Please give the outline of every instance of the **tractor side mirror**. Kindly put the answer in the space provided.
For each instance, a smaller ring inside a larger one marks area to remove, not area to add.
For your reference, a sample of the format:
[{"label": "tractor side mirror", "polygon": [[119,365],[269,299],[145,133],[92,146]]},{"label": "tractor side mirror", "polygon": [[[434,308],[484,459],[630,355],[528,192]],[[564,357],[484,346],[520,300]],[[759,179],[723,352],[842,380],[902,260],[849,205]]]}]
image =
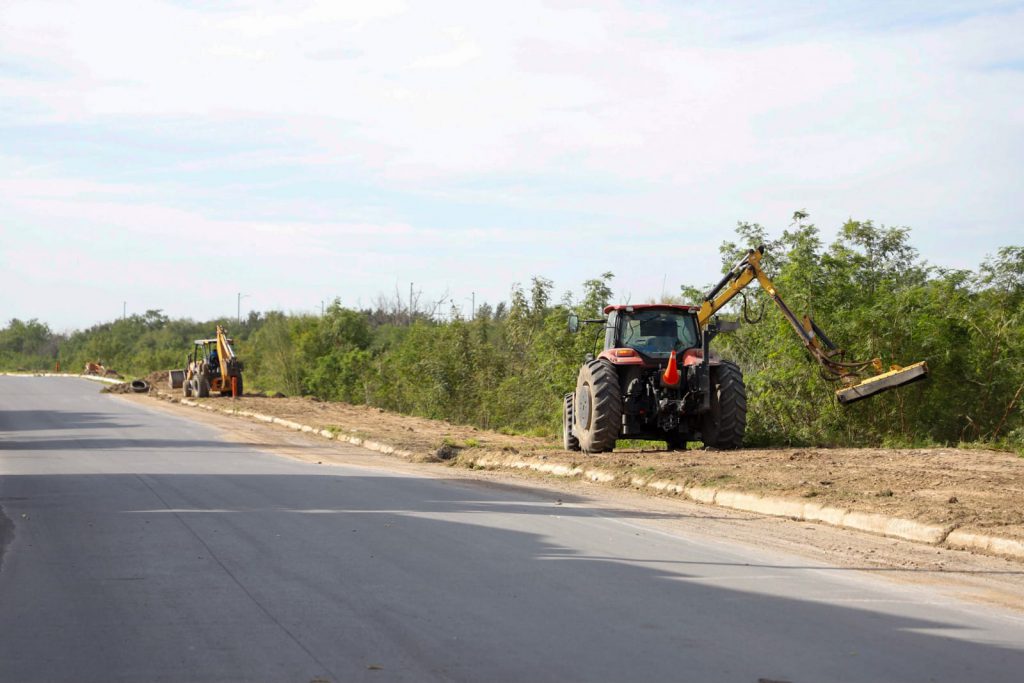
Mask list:
[{"label": "tractor side mirror", "polygon": [[574,313],[569,313],[567,323],[568,331],[573,334],[577,333],[580,328],[580,321],[578,316]]}]

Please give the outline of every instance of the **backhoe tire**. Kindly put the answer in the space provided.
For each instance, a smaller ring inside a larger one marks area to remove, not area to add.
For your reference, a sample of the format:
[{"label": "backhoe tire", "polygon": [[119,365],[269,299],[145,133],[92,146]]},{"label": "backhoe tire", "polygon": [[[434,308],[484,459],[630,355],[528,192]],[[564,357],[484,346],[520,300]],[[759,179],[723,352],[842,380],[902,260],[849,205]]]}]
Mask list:
[{"label": "backhoe tire", "polygon": [[721,450],[731,450],[742,447],[745,430],[747,405],[745,387],[741,370],[736,364],[723,360],[721,364],[710,368],[711,405],[703,420],[702,439],[705,446]]},{"label": "backhoe tire", "polygon": [[580,451],[580,444],[572,430],[574,418],[574,396],[571,392],[564,395],[563,404],[563,422],[562,427],[563,445],[563,449],[569,451]]},{"label": "backhoe tire", "polygon": [[[244,394],[243,379],[240,373],[237,377],[237,396],[241,398]],[[228,394],[231,394],[230,390]]]},{"label": "backhoe tire", "polygon": [[618,375],[613,365],[605,360],[592,360],[582,366],[578,376],[577,387],[574,399],[574,410],[573,433],[579,443],[581,450],[587,453],[599,453],[613,450],[621,429],[622,411],[622,401]]},{"label": "backhoe tire", "polygon": [[210,383],[208,379],[204,374],[199,374],[197,382],[196,395],[201,398],[209,397],[210,393]]}]

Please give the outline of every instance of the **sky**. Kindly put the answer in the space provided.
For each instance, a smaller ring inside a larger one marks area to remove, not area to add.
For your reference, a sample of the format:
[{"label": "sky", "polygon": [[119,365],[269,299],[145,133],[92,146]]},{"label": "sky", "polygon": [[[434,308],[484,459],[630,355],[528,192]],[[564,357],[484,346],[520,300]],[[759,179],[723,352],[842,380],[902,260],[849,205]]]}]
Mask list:
[{"label": "sky", "polygon": [[554,281],[556,297],[609,270],[617,301],[641,302],[718,280],[720,242],[733,239],[737,221],[758,222],[778,236],[798,209],[807,210],[827,242],[851,218],[911,229],[911,241],[929,262],[947,268],[973,268],[1001,246],[1024,244],[1024,8],[1022,2],[581,1],[363,1],[151,0],[65,2],[2,0],[0,9],[0,320],[38,318],[60,332],[158,308],[169,316],[207,319],[256,311],[318,312],[323,301],[360,308],[413,287],[420,299],[468,313],[472,303],[507,301],[511,286],[541,275]]}]

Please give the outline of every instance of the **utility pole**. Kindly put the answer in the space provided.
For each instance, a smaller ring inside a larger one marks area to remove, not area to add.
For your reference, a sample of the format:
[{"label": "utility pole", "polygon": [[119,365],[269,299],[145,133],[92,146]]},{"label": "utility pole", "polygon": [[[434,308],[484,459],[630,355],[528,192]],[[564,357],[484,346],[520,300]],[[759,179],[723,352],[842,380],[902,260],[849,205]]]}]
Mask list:
[{"label": "utility pole", "polygon": [[247,294],[243,294],[239,292],[237,295],[237,299],[236,320],[238,325],[240,326],[240,303],[242,298],[250,296]]}]

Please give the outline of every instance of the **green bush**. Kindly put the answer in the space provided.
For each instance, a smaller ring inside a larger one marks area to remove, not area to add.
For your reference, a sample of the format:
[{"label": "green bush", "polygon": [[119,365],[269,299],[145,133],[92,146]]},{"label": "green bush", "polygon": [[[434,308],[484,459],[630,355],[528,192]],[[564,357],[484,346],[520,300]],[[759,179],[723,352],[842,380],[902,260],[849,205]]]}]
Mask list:
[{"label": "green bush", "polygon": [[[721,245],[723,273],[751,246],[766,244],[764,266],[795,313],[808,313],[851,358],[905,364],[925,359],[931,370],[931,380],[843,408],[833,399],[834,386],[823,380],[791,328],[755,284],[722,312],[725,316],[754,320],[764,306],[761,324],[743,324],[735,334],[718,336],[715,346],[744,369],[749,399],[748,444],[882,445],[991,444],[1024,452],[1024,247],[1004,247],[973,271],[944,270],[924,262],[910,243],[909,230],[850,220],[828,246],[804,213],[798,212],[792,225],[774,240],[761,225],[740,223],[736,241]],[[585,318],[594,318],[613,297],[611,272],[583,283],[582,296],[552,301],[553,282],[534,277],[528,289],[514,284],[508,304],[481,305],[474,319],[446,319],[400,308],[355,311],[333,302],[322,316],[253,313],[239,325],[231,320],[172,320],[155,310],[62,336],[37,320],[12,320],[0,332],[0,367],[9,370],[49,370],[59,361],[64,370],[79,371],[90,360],[133,376],[183,366],[193,339],[211,336],[218,323],[230,328],[246,368],[246,386],[360,404],[515,433],[556,434],[560,428],[562,394],[573,389],[581,359],[601,343],[597,325],[573,337],[565,328],[570,310]],[[699,303],[698,283],[681,283],[682,302]]]}]

